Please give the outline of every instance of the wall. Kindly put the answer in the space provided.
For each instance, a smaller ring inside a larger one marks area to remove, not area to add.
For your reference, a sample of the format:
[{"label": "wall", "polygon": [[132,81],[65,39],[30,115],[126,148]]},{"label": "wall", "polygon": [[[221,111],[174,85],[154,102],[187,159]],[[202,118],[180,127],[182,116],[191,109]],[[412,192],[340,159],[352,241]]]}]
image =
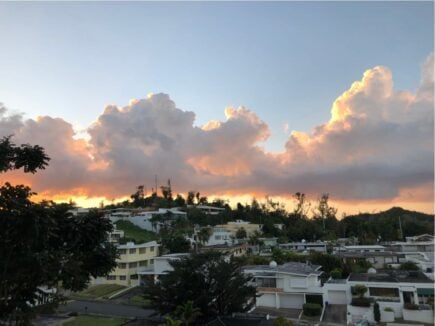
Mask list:
[{"label": "wall", "polygon": [[413,310],[403,309],[403,319],[407,321],[413,321],[426,323],[431,324],[435,323],[434,322],[434,311],[432,310]]}]

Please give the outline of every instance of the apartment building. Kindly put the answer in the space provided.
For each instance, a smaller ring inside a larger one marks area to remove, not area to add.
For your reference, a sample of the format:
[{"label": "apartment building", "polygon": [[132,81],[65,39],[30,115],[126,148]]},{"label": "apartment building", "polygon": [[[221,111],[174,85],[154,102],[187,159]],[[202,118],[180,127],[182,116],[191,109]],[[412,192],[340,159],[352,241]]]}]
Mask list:
[{"label": "apartment building", "polygon": [[153,266],[155,257],[157,257],[159,253],[159,245],[156,241],[152,241],[141,244],[136,244],[132,242],[122,245],[118,245],[117,248],[120,256],[117,260],[117,267],[106,277],[98,277],[91,282],[94,284],[118,284],[130,287],[140,285],[139,274],[140,272]]}]

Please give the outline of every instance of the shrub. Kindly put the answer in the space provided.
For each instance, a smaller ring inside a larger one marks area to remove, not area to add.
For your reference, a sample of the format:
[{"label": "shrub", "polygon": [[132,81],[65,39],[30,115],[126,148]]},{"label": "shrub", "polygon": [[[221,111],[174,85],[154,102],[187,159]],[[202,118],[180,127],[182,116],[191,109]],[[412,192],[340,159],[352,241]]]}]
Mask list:
[{"label": "shrub", "polygon": [[321,314],[321,312],[322,308],[320,304],[312,303],[305,303],[303,306],[303,312],[305,316],[317,316]]},{"label": "shrub", "polygon": [[340,269],[336,268],[337,269],[332,270],[330,273],[331,278],[334,279],[340,279],[342,276],[342,271]]},{"label": "shrub", "polygon": [[405,303],[404,306],[405,309],[412,310],[418,310],[419,308],[420,307],[416,304],[409,303]]},{"label": "shrub", "polygon": [[384,311],[389,312],[394,312],[394,310],[390,307],[386,307],[385,306]]},{"label": "shrub", "polygon": [[376,322],[379,322],[381,318],[381,317],[379,304],[376,301],[373,308],[374,318]]},{"label": "shrub", "polygon": [[352,299],[351,305],[355,306],[364,307],[370,307],[370,300],[368,298],[362,297],[357,297]]},{"label": "shrub", "polygon": [[364,285],[358,284],[354,286],[353,286],[351,290],[353,295],[354,294],[355,294],[359,296],[359,297],[363,297],[364,295],[367,291],[367,287]]},{"label": "shrub", "polygon": [[276,318],[273,324],[273,326],[293,326],[293,322],[283,317],[279,317],[277,318]]},{"label": "shrub", "polygon": [[403,263],[399,266],[400,271],[401,270],[409,270],[407,271],[411,270],[411,271],[415,270],[419,270],[419,268],[415,263],[411,262],[405,262]]}]

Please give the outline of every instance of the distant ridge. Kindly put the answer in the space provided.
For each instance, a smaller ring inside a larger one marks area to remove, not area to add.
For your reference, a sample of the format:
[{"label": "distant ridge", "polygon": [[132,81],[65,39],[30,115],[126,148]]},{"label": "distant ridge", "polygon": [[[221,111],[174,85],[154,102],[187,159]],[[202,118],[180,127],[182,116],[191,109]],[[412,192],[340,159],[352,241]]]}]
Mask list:
[{"label": "distant ridge", "polygon": [[[421,234],[434,234],[434,215],[427,214],[415,211],[406,210],[400,207],[393,207],[388,210],[376,213],[362,213],[347,216],[341,220],[340,224],[344,227],[346,237],[352,236],[360,238],[362,234],[371,239],[376,239],[380,237],[381,241],[389,241],[404,240],[406,236],[413,236]],[[402,225],[403,234],[400,234],[400,222]]]}]

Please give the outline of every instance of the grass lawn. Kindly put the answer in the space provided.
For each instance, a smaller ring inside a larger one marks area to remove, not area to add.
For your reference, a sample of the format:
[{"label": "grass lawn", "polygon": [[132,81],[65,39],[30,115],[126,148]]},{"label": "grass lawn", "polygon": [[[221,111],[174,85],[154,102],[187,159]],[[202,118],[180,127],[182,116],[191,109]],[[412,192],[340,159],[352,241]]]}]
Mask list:
[{"label": "grass lawn", "polygon": [[157,234],[153,232],[139,228],[139,227],[128,221],[118,220],[120,221],[115,222],[117,229],[125,231],[124,232],[124,237],[134,239],[135,243],[143,243],[155,240],[159,239],[158,238]]},{"label": "grass lawn", "polygon": [[91,316],[86,316],[82,315],[84,316],[79,316],[70,321],[63,323],[63,326],[90,326],[88,325],[97,326],[118,326],[120,325],[128,319],[116,318],[107,317]]},{"label": "grass lawn", "polygon": [[135,305],[143,307],[149,307],[150,305],[150,301],[145,299],[140,295],[136,295],[130,298],[129,297],[128,303],[132,305]]},{"label": "grass lawn", "polygon": [[102,297],[107,297],[127,287],[124,286],[115,284],[102,284],[100,285],[95,285],[90,287],[86,289],[81,292],[75,293],[71,297],[76,297],[84,299],[94,299]]}]

